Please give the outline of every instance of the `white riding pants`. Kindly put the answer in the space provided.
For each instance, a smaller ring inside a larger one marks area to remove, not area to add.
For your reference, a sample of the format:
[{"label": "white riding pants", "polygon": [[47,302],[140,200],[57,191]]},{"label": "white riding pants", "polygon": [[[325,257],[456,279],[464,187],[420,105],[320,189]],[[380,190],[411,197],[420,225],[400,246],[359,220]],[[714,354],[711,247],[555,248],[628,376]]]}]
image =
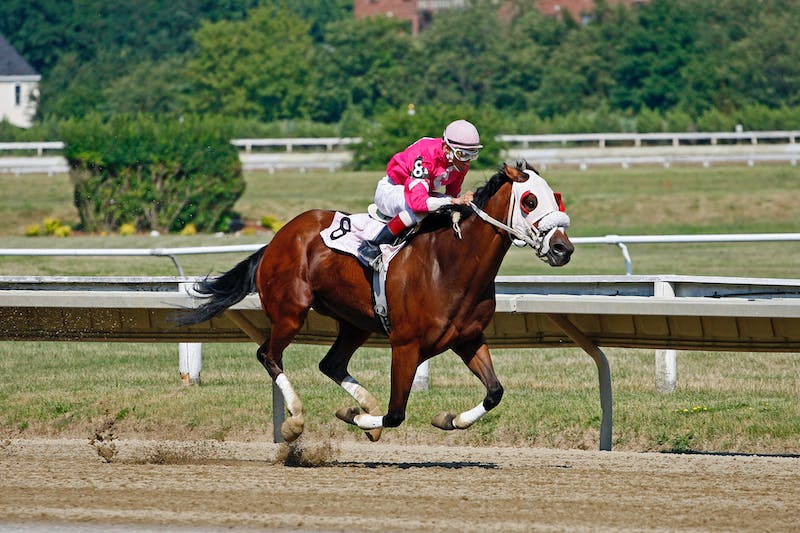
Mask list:
[{"label": "white riding pants", "polygon": [[380,211],[389,217],[393,217],[399,215],[407,227],[415,224],[423,219],[426,213],[416,213],[406,204],[404,190],[404,185],[394,185],[386,175],[378,183],[374,197],[374,201]]}]

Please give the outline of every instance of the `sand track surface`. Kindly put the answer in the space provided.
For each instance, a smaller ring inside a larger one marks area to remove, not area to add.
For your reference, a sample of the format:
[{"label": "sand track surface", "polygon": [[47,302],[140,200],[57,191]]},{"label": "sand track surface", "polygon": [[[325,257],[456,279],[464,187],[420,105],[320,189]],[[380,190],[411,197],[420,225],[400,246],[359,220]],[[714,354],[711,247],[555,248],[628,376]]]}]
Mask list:
[{"label": "sand track surface", "polygon": [[800,515],[800,458],[729,455],[680,455],[538,449],[401,446],[378,443],[306,443],[294,450],[268,443],[148,441],[30,440],[11,439],[0,442],[0,528],[18,523],[125,524],[144,526],[201,527],[317,531],[417,531],[430,532],[503,531],[752,531],[797,531]]}]

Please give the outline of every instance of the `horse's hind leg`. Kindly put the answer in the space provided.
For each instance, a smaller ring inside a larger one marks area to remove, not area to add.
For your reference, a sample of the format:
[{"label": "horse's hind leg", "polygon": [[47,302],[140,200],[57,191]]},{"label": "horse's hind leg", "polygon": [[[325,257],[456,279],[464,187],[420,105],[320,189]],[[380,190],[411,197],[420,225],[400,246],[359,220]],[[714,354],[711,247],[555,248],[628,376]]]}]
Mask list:
[{"label": "horse's hind leg", "polygon": [[490,410],[499,404],[503,394],[503,388],[495,373],[486,340],[482,338],[476,341],[464,344],[453,348],[472,372],[479,378],[486,388],[486,395],[483,401],[473,408],[457,415],[447,412],[438,413],[431,422],[436,427],[447,430],[458,429],[466,429],[482,417]]},{"label": "horse's hind leg", "polygon": [[[339,334],[334,344],[319,364],[320,371],[346,390],[358,403],[361,409],[372,415],[380,416],[381,412],[377,399],[356,380],[348,371],[349,362],[353,354],[369,337],[371,332],[359,329],[345,322],[339,322]],[[349,423],[360,412],[358,408],[343,408],[336,412],[337,417]],[[370,441],[378,441],[381,435],[381,428],[370,429],[364,431]]]},{"label": "horse's hind leg", "polygon": [[287,377],[283,372],[282,356],[284,351],[299,330],[302,320],[297,321],[273,321],[269,338],[257,349],[257,357],[281,392],[290,415],[281,426],[281,432],[285,442],[291,442],[295,440],[302,434],[304,427],[303,407],[301,401]]}]

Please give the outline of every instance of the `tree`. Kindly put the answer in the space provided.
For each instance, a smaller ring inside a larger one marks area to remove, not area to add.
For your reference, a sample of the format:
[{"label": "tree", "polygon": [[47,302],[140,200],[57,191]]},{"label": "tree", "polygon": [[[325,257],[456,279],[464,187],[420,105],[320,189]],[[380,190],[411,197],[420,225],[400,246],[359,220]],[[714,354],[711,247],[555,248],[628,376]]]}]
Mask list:
[{"label": "tree", "polygon": [[800,105],[800,49],[797,42],[797,37],[800,33],[800,16],[795,8],[786,13],[764,13],[754,21],[748,35],[730,47],[729,76],[726,80],[738,95],[742,104],[760,103],[773,108]]},{"label": "tree", "polygon": [[543,116],[563,115],[580,110],[590,110],[595,109],[606,100],[612,83],[606,63],[600,53],[599,44],[594,38],[594,34],[583,29],[571,32],[554,53],[547,64],[540,86],[533,96],[532,105]]},{"label": "tree", "polygon": [[347,20],[331,24],[326,28],[325,39],[316,52],[314,71],[315,75],[311,90],[313,101],[312,118],[330,123],[340,120],[345,110],[354,106],[368,117],[389,109],[405,108],[408,103],[413,101],[421,81],[412,69],[412,59],[418,56],[418,49],[401,22],[386,18]]},{"label": "tree", "polygon": [[612,104],[619,109],[632,109],[636,111],[645,106],[651,109],[663,111],[674,107],[679,101],[683,90],[681,71],[695,52],[695,41],[702,23],[695,17],[692,2],[676,2],[669,0],[654,0],[638,8],[636,22],[627,33],[622,35],[617,45],[618,61],[613,70],[615,85],[611,95]]},{"label": "tree", "polygon": [[475,2],[470,9],[441,11],[433,20],[430,26],[420,36],[424,60],[418,61],[413,68],[417,79],[422,85],[422,94],[416,99],[421,105],[455,105],[464,104],[478,107],[492,103],[497,78],[502,78],[505,72],[499,53],[504,43],[503,37],[504,29],[497,16],[497,7],[491,2]]},{"label": "tree", "polygon": [[194,36],[198,50],[188,63],[186,73],[191,86],[187,104],[190,110],[200,113],[210,112],[242,117],[257,117],[264,121],[305,116],[308,110],[307,84],[311,71],[312,43],[309,34],[309,24],[283,8],[265,6],[251,10],[244,21],[223,21],[215,23],[204,23]]},{"label": "tree", "polygon": [[138,113],[177,115],[184,110],[184,101],[189,85],[180,74],[185,67],[185,57],[176,55],[158,62],[146,61],[137,64],[127,75],[114,79],[104,90],[105,103],[102,109],[106,115],[117,113],[133,114]]}]

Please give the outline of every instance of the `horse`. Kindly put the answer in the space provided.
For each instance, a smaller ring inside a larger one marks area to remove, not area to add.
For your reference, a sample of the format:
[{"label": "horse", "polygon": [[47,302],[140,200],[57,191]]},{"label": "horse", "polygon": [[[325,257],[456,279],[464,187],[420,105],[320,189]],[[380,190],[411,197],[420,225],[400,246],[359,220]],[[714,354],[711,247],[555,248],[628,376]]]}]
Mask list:
[{"label": "horse", "polygon": [[353,256],[329,249],[319,234],[332,224],[335,211],[311,210],[300,214],[282,227],[268,244],[220,276],[199,281],[193,288],[203,303],[179,319],[182,325],[196,324],[214,317],[256,291],[271,325],[266,341],[257,349],[257,358],[283,395],[289,415],[280,428],[285,441],[292,442],[303,433],[303,404],[283,370],[283,353],[302,326],[310,307],[338,322],[338,337],[319,364],[319,370],[350,394],[359,406],[339,409],[335,416],[364,430],[370,441],[379,440],[383,428],[397,427],[403,422],[416,368],[424,361],[451,348],[485,387],[485,398],[472,409],[456,414],[445,411],[433,416],[432,425],[443,430],[466,429],[500,403],[504,390],[495,372],[484,332],[495,311],[494,281],[503,259],[512,244],[531,246],[536,256],[554,268],[568,264],[574,248],[566,233],[570,223],[560,198],[532,166],[521,160],[512,166],[506,163],[476,192],[470,206],[450,206],[454,218],[429,215],[420,224],[417,232],[389,263],[384,289],[392,326],[388,334],[391,351],[390,396],[386,413],[382,414],[378,400],[349,373],[348,366],[355,351],[374,333],[386,334],[373,306],[372,271]]}]

